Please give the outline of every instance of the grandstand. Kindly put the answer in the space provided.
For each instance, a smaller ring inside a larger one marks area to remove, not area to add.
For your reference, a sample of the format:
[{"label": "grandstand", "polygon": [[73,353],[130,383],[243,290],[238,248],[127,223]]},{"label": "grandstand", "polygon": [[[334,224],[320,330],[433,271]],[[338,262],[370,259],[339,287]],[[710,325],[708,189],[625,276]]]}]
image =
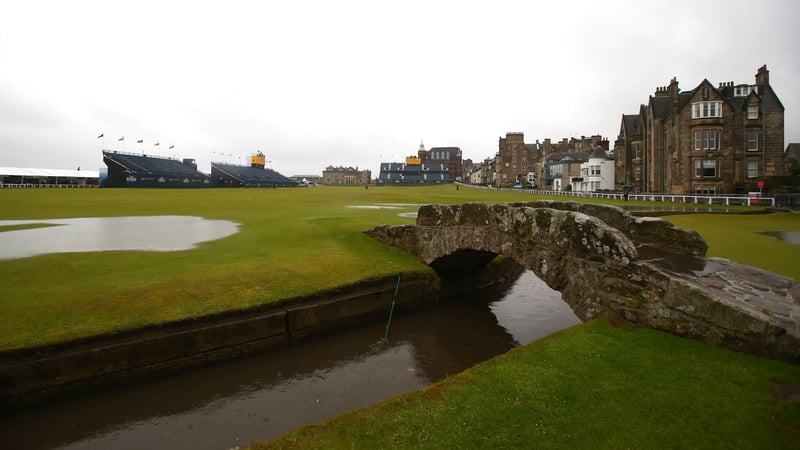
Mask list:
[{"label": "grandstand", "polygon": [[181,161],[177,159],[148,155],[143,155],[122,152],[103,150],[103,160],[108,168],[108,176],[102,185],[106,187],[207,187],[211,185],[208,175],[199,172],[194,159],[185,159]]},{"label": "grandstand", "polygon": [[428,184],[451,183],[452,179],[450,178],[447,164],[441,163],[421,163],[420,158],[408,157],[405,163],[382,163],[380,167],[380,172],[378,180],[378,184]]},{"label": "grandstand", "polygon": [[251,166],[245,166],[211,162],[211,177],[215,186],[234,187],[298,187],[299,183],[288,178],[273,170],[265,168],[265,157],[261,152],[251,156]]}]

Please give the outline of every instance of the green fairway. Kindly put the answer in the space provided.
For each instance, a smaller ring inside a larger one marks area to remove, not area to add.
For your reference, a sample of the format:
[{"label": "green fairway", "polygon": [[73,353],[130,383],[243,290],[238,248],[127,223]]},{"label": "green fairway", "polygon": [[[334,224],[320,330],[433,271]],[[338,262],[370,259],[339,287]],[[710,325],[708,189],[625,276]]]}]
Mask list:
[{"label": "green fairway", "polygon": [[[155,215],[188,215],[230,220],[241,224],[239,233],[224,239],[205,243],[190,251],[164,252],[119,251],[96,253],[53,254],[0,262],[0,282],[4,288],[0,300],[0,350],[41,345],[273,302],[402,272],[423,272],[431,270],[403,252],[382,245],[365,236],[362,231],[379,224],[409,224],[415,220],[398,214],[415,212],[420,204],[441,203],[530,201],[536,198],[523,192],[441,186],[413,187],[323,187],[288,189],[62,189],[58,190],[8,189],[0,191],[0,220]],[[712,254],[729,257],[725,249],[712,245]],[[0,233],[33,226],[0,227]],[[391,204],[397,209],[363,208]],[[748,220],[758,221],[771,216],[754,216]],[[790,244],[770,243],[784,248]]]},{"label": "green fairway", "polygon": [[[188,215],[239,222],[240,233],[187,251],[167,252],[120,251],[96,253],[53,254],[0,262],[0,321],[0,350],[30,347],[224,311],[247,308],[398,273],[423,273],[432,270],[403,252],[381,245],[364,235],[363,231],[378,224],[410,224],[415,219],[399,215],[416,211],[419,204],[479,201],[492,203],[536,200],[532,195],[520,192],[448,187],[321,187],[297,189],[134,190],[130,189],[63,190],[0,190],[0,219],[43,219],[151,215]],[[271,445],[278,447],[326,448],[331,447],[385,448],[401,446],[439,448],[505,447],[608,448],[791,448],[800,438],[800,403],[773,399],[772,389],[798,391],[800,368],[763,360],[652,331],[615,328],[602,321],[573,327],[422,390],[294,433]],[[698,230],[710,243],[709,253],[798,278],[798,246],[759,233],[766,231],[800,230],[800,214],[785,213],[768,215],[690,215],[666,217],[677,225]],[[0,233],[42,225],[0,226]],[[591,200],[597,203],[623,204],[611,201]]]},{"label": "green fairway", "polygon": [[[166,253],[127,251],[92,253],[56,254],[0,262],[0,281],[3,287],[0,299],[0,350],[41,345],[223,311],[245,308],[403,272],[422,272],[431,270],[405,253],[379,244],[362,233],[374,225],[414,223],[414,219],[398,216],[403,212],[415,212],[420,203],[459,203],[467,201],[519,201],[520,193],[473,189],[456,190],[453,185],[420,187],[324,187],[289,189],[124,189],[0,190],[0,220],[155,215],[188,215],[230,220],[241,224],[239,233],[225,239],[206,243],[193,250]],[[399,203],[396,209],[352,208]],[[1,232],[32,226],[2,227]]]}]

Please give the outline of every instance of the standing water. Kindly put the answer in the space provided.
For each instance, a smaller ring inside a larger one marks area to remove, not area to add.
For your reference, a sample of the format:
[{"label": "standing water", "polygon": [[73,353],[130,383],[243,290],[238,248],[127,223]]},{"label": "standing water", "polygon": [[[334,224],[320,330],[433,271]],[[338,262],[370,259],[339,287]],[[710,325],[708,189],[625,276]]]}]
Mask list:
[{"label": "standing water", "polygon": [[580,322],[558,292],[550,289],[530,271],[526,271],[504,292],[483,293],[444,302],[428,309],[393,317],[387,343],[383,342],[386,323],[378,323],[294,344],[290,347],[173,374],[154,380],[80,395],[0,417],[0,440],[5,448],[121,449],[164,448],[225,449],[274,438],[302,425],[315,423],[355,408],[364,407],[396,395],[421,388],[533,340]]}]

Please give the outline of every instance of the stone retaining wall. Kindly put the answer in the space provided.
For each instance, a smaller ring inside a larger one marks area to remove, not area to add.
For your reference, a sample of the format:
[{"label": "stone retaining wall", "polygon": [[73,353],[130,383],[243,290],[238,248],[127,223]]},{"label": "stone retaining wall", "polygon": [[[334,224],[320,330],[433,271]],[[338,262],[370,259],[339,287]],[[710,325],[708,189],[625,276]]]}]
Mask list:
[{"label": "stone retaining wall", "polygon": [[[0,352],[0,409],[30,404],[60,395],[106,385],[118,384],[209,362],[288,345],[301,339],[365,322],[387,318],[397,284],[397,276],[348,287],[307,298],[294,299],[252,310],[226,313],[213,316],[160,325],[113,335],[95,337],[59,345],[14,351]],[[396,306],[398,311],[417,308],[438,301],[439,281],[433,274],[401,277]]]}]

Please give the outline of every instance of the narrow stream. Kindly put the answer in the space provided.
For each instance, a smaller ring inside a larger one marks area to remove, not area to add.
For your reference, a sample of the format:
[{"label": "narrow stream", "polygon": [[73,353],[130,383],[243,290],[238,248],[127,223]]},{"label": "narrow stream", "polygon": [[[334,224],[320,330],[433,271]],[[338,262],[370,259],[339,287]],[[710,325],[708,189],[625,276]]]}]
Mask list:
[{"label": "narrow stream", "polygon": [[65,449],[156,449],[163,448],[226,449],[279,436],[301,425],[315,423],[352,409],[367,406],[396,395],[423,387],[521,345],[580,322],[557,291],[552,291],[530,271],[526,271],[509,287],[444,302],[430,309],[393,317],[387,343],[382,342],[387,324],[379,323],[295,344],[287,348],[178,373],[141,383],[81,395],[0,417],[0,440],[3,448],[24,449],[60,448]]}]

